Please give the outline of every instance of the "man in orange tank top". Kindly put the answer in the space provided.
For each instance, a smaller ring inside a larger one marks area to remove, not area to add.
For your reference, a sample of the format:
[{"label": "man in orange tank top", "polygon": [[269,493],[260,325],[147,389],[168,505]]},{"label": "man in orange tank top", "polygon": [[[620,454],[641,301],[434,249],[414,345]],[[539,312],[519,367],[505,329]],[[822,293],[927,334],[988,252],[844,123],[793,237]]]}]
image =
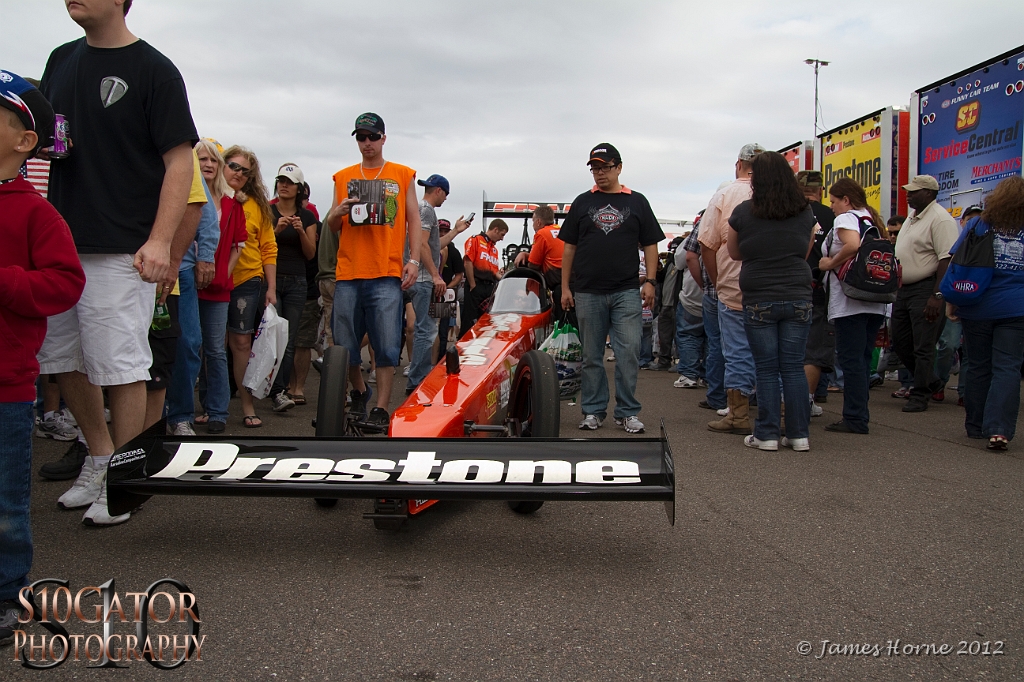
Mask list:
[{"label": "man in orange tank top", "polygon": [[372,423],[385,427],[389,421],[388,407],[396,368],[400,360],[403,302],[402,291],[411,287],[417,280],[420,264],[414,257],[403,263],[403,252],[407,236],[411,254],[420,254],[421,228],[414,169],[384,160],[381,152],[386,139],[384,122],[376,113],[366,113],[357,117],[352,135],[356,138],[362,158],[360,163],[341,170],[334,175],[335,195],[325,221],[330,230],[339,233],[333,320],[334,343],[346,347],[349,353],[352,413],[363,419],[371,393],[362,376],[360,346],[366,334],[375,353],[378,394],[376,405],[365,418]]}]

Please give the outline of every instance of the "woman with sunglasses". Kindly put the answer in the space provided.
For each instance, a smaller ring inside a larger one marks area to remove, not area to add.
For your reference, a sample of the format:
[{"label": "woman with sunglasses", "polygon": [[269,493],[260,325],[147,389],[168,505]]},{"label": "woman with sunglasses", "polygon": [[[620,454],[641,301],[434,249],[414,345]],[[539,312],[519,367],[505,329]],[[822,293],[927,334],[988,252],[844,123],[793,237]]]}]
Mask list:
[{"label": "woman with sunglasses", "polygon": [[244,425],[248,428],[262,427],[262,421],[256,414],[252,395],[243,387],[243,379],[251,351],[252,337],[260,320],[257,315],[266,307],[276,303],[276,276],[277,248],[272,215],[257,159],[251,150],[236,145],[227,149],[224,154],[226,164],[224,175],[228,185],[235,192],[234,198],[241,203],[246,223],[247,239],[232,274],[233,284],[228,312],[228,344],[231,349],[234,375],[242,402]]},{"label": "woman with sunglasses", "polygon": [[226,347],[226,337],[229,303],[234,286],[232,274],[248,236],[242,204],[234,196],[234,192],[228,184],[224,173],[226,164],[215,141],[203,138],[195,147],[201,170],[216,207],[220,224],[220,239],[215,255],[215,274],[210,284],[198,292],[200,320],[203,338],[203,364],[199,377],[199,398],[204,412],[196,416],[195,424],[208,424],[208,432],[214,434],[223,433],[226,427],[230,391]]}]

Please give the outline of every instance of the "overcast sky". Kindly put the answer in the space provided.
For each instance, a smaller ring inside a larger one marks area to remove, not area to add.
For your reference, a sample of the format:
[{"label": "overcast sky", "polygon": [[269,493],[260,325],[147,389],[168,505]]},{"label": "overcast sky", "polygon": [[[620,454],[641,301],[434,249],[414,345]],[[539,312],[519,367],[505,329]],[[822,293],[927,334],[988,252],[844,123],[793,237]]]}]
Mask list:
[{"label": "overcast sky", "polygon": [[[330,206],[332,173],[360,160],[351,132],[355,117],[366,110],[381,114],[388,128],[385,158],[417,168],[420,179],[437,172],[451,180],[452,194],[438,215],[452,219],[480,208],[484,190],[490,200],[568,202],[592,184],[585,165],[589,148],[604,140],[617,146],[624,160],[622,182],[647,195],[659,219],[693,219],[722,180],[731,178],[737,150],[753,140],[773,150],[813,136],[813,71],[802,61],[811,56],[833,61],[821,71],[820,95],[824,127],[834,127],[887,105],[907,105],[911,91],[1024,43],[1024,4],[1021,0],[827,3],[780,0],[699,2],[568,0],[361,2],[330,0],[136,0],[127,20],[130,29],[169,57],[183,73],[199,134],[253,148],[267,178],[286,160],[301,165],[318,206]],[[51,48],[82,36],[59,0],[0,0],[5,29],[0,66],[25,76],[40,76]]]}]

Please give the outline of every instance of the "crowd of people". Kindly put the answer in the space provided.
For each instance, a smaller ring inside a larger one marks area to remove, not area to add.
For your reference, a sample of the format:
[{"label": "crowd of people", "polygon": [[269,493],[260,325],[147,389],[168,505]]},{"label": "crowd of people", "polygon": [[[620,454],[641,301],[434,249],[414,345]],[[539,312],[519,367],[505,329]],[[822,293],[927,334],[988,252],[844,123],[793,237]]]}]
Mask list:
[{"label": "crowd of people", "polygon": [[[452,241],[471,226],[472,216],[451,222],[436,216],[452,189],[438,173],[419,180],[414,169],[385,159],[386,123],[372,111],[358,116],[352,129],[360,160],[334,174],[332,204],[321,218],[299,165],[284,162],[268,184],[252,150],[198,136],[180,73],[168,59],[129,31],[125,22],[132,0],[110,0],[67,7],[86,37],[54,49],[38,85],[0,70],[0,369],[0,512],[5,520],[0,533],[0,641],[32,562],[29,516],[31,434],[73,441],[65,456],[39,470],[44,478],[75,481],[57,502],[65,509],[85,509],[83,523],[102,527],[125,522],[131,514],[109,514],[104,473],[112,453],[164,419],[171,435],[225,432],[232,392],[237,392],[243,427],[262,427],[254,397],[244,384],[256,332],[269,306],[288,323],[287,344],[267,399],[276,413],[305,403],[304,385],[316,350],[335,343],[348,349],[351,413],[384,429],[405,338],[407,393],[413,393],[452,342],[486,312],[502,269],[497,247],[509,227],[494,219],[459,252]],[[1015,434],[1024,338],[1024,178],[1007,178],[958,224],[936,200],[939,185],[931,176],[917,176],[905,188],[912,213],[885,221],[868,203],[864,189],[849,177],[831,184],[825,207],[820,172],[793,173],[783,156],[749,143],[738,152],[734,179],[719,187],[689,234],[657,252],[665,236],[646,197],[621,183],[622,157],[613,145],[601,142],[588,155],[594,186],[576,197],[560,226],[547,205],[533,212],[535,243],[513,265],[539,269],[552,293],[555,318],[578,322],[583,354],[580,430],[599,430],[607,419],[611,395],[605,368],[607,346],[615,359],[613,422],[628,433],[644,433],[636,387],[639,370],[677,370],[676,388],[707,390],[698,406],[718,413],[709,430],[744,436],[744,445],[761,450],[810,450],[810,428],[831,377],[842,378],[843,418],[825,429],[850,434],[869,433],[869,389],[891,369],[899,372],[905,413],[922,412],[939,399],[957,361],[967,435],[1004,450]],[[951,258],[970,235],[987,235],[994,255],[992,282],[980,297],[958,307],[946,303],[939,288]],[[24,177],[26,162],[49,156],[57,111],[75,122],[69,151],[50,158],[47,202]],[[856,279],[867,257],[878,292]],[[368,345],[371,367],[364,377],[362,351]]]},{"label": "crowd of people", "polygon": [[[1017,297],[1024,291],[1024,179],[1016,175],[1000,182],[981,205],[964,209],[958,222],[936,200],[940,186],[934,177],[920,174],[905,185],[910,216],[895,215],[885,221],[869,203],[863,186],[844,176],[829,187],[827,206],[822,203],[822,173],[815,171],[793,173],[783,156],[752,143],[739,150],[735,180],[722,185],[686,236],[661,259],[669,265],[658,283],[659,356],[644,368],[667,371],[678,357],[676,387],[707,390],[697,406],[717,411],[721,418],[707,423],[711,431],[744,435],[744,445],[762,450],[810,450],[809,425],[833,391],[843,397],[842,419],[824,427],[829,431],[854,434],[869,433],[869,392],[888,376],[901,382],[891,397],[906,399],[902,412],[918,413],[943,400],[951,374],[958,372],[957,404],[966,408],[965,429],[967,437],[988,440],[989,449],[1004,450],[1015,431],[1024,343],[1018,326],[1024,305]],[[958,307],[946,302],[940,287],[951,260],[971,232],[993,232],[992,281],[976,300]],[[672,324],[676,349],[670,349]]]}]

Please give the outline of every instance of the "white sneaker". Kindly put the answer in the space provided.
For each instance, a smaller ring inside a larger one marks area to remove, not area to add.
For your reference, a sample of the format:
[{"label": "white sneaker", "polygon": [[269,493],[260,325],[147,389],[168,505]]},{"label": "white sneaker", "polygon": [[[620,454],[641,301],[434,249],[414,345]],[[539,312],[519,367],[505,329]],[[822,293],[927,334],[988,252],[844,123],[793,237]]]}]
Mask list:
[{"label": "white sneaker", "polygon": [[369,373],[367,380],[367,383],[376,384],[376,375],[375,370],[371,370]]},{"label": "white sneaker", "polygon": [[87,456],[81,471],[73,486],[58,499],[58,505],[64,509],[74,509],[89,506],[98,500],[103,491],[103,484],[108,458],[104,458],[103,464],[97,464],[94,457]]},{"label": "white sneaker", "polygon": [[282,391],[272,397],[272,408],[274,412],[283,412],[295,406],[295,402]]},{"label": "white sneaker", "polygon": [[580,422],[579,427],[580,430],[595,430],[601,427],[603,420],[595,415],[585,415],[584,419]]},{"label": "white sneaker", "polygon": [[187,420],[183,422],[180,422],[172,426],[168,424],[168,435],[179,436],[195,436],[196,434],[192,426]]},{"label": "white sneaker", "polygon": [[35,431],[36,436],[42,438],[52,438],[59,441],[71,441],[77,439],[77,429],[67,421],[64,411],[54,411],[49,418],[45,418],[38,422]]},{"label": "white sneaker", "polygon": [[810,450],[808,438],[799,438],[789,439],[786,437],[782,437],[781,444],[784,447],[790,447],[792,450],[800,452],[805,452]]},{"label": "white sneaker", "polygon": [[607,362],[613,362],[615,361],[615,357],[614,353],[611,353],[606,359]]},{"label": "white sneaker", "polygon": [[729,413],[729,409],[727,406],[726,408],[722,408],[715,411],[719,416],[724,417],[728,415]]},{"label": "white sneaker", "polygon": [[674,387],[679,388],[695,389],[700,387],[698,380],[692,379],[684,375],[680,375],[678,379],[673,384]]},{"label": "white sneaker", "polygon": [[617,426],[622,426],[627,433],[644,433],[644,424],[635,416],[629,416],[624,419],[616,418],[614,421]]},{"label": "white sneaker", "polygon": [[73,415],[68,407],[64,407],[60,412],[64,415],[64,418],[68,423],[77,428],[78,426],[77,421]]},{"label": "white sneaker", "polygon": [[130,512],[116,516],[111,516],[109,513],[107,499],[107,488],[104,474],[101,486],[101,492],[99,497],[89,508],[85,513],[82,521],[84,525],[95,526],[116,525],[128,521],[131,515]]},{"label": "white sneaker", "polygon": [[764,451],[778,451],[779,440],[762,440],[758,439],[752,435],[749,435],[744,438],[744,445],[751,448],[755,448]]},{"label": "white sneaker", "polygon": [[407,364],[403,370],[403,376],[408,377],[410,373],[411,369],[411,363]]},{"label": "white sneaker", "polygon": [[810,403],[810,417],[818,417],[822,416],[823,412],[823,408],[818,405],[812,400]]}]

